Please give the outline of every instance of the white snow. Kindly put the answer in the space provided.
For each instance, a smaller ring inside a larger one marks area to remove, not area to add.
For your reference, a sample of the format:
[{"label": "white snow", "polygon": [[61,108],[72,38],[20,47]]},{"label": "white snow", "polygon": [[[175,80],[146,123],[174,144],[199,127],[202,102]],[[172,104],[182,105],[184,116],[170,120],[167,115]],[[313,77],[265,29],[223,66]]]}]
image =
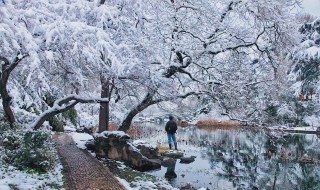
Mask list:
[{"label": "white snow", "polygon": [[145,142],[147,141],[139,140],[135,140],[131,143],[135,146],[142,145],[146,147],[152,148],[156,148],[156,145]]},{"label": "white snow", "polygon": [[67,131],[75,132],[77,130],[72,126],[64,126],[64,130]]},{"label": "white snow", "polygon": [[113,136],[120,137],[118,138],[126,136],[130,137],[129,136],[129,135],[122,131],[105,131],[97,135],[100,137],[108,137],[112,135]]},{"label": "white snow", "polygon": [[130,183],[123,179],[118,177],[116,177],[123,186],[128,190],[142,190],[140,189],[149,190],[157,190],[160,185],[161,189],[172,190],[178,190],[178,188],[175,188],[173,187],[165,181],[161,179],[157,179],[159,180],[155,183],[154,183],[150,181],[141,181],[143,180],[134,181]]},{"label": "white snow", "polygon": [[[63,186],[63,181],[62,166],[61,164],[57,164],[53,170],[46,174],[36,174],[28,173],[24,171],[21,171],[14,167],[1,164],[0,167],[0,189],[3,190],[19,189],[20,190],[30,190],[39,189],[52,190],[57,188],[55,188],[50,186],[50,184],[55,184],[59,186]],[[63,189],[65,188],[60,188]]]},{"label": "white snow", "polygon": [[293,130],[302,131],[316,131],[317,127],[296,127],[292,128]]},{"label": "white snow", "polygon": [[78,147],[82,149],[86,149],[85,143],[89,140],[92,140],[93,138],[93,136],[86,133],[81,133],[73,132],[69,135],[71,135],[77,146]]}]

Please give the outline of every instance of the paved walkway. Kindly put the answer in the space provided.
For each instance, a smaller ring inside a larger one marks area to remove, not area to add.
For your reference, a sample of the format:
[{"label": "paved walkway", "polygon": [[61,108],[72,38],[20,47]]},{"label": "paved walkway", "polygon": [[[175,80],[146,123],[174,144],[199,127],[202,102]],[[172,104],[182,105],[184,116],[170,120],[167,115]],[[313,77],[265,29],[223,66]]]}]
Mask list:
[{"label": "paved walkway", "polygon": [[95,158],[86,151],[78,148],[75,144],[71,136],[64,134],[55,134],[53,139],[56,144],[57,150],[63,166],[64,168],[64,173],[66,180],[65,188],[68,190],[126,190],[106,167]]}]

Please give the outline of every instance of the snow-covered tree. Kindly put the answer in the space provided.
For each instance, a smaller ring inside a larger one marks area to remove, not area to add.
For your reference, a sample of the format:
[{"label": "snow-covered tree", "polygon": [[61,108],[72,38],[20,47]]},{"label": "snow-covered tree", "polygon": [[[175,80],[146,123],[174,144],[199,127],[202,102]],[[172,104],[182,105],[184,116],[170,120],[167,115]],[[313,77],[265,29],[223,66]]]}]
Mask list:
[{"label": "snow-covered tree", "polygon": [[[18,66],[20,63],[21,72],[27,70],[32,71],[39,64],[39,60],[38,55],[39,48],[36,37],[34,27],[39,23],[38,20],[31,16],[25,9],[21,8],[20,4],[14,4],[3,2],[0,3],[0,37],[1,35],[0,43],[1,47],[0,52],[0,63],[1,67],[0,84],[0,89],[2,101],[3,109],[6,117],[8,121],[12,124],[16,122],[16,119],[13,112],[11,108],[12,102],[12,96],[7,87],[11,85],[10,82],[10,77],[12,73]],[[27,80],[30,76],[26,76]]]},{"label": "snow-covered tree", "polygon": [[[121,130],[127,130],[134,116],[149,106],[164,101],[173,101],[193,95],[204,95],[217,102],[225,113],[232,111],[239,112],[245,108],[249,113],[234,116],[244,118],[253,113],[259,113],[265,103],[257,101],[271,92],[265,92],[269,83],[278,77],[278,68],[282,58],[282,53],[295,42],[291,24],[290,9],[295,4],[293,0],[261,1],[225,1],[219,0],[211,1],[201,0],[196,2],[182,1],[160,1],[150,0],[143,2],[125,0],[119,1],[48,1],[26,2],[17,0],[4,3],[4,10],[12,11],[29,36],[30,43],[20,43],[19,46],[32,46],[24,49],[34,52],[26,54],[30,60],[28,66],[14,69],[23,76],[14,75],[12,86],[21,98],[21,93],[40,110],[44,112],[48,107],[45,98],[47,94],[54,95],[56,99],[67,97],[70,93],[78,96],[95,97],[99,94],[109,100],[100,105],[100,131],[105,130],[108,123],[109,107],[111,103],[116,113],[129,111],[122,118]],[[11,14],[6,14],[7,22],[11,20]],[[19,9],[21,14],[15,15],[15,9]],[[13,43],[4,42],[5,48]],[[245,105],[252,105],[251,109],[246,109]],[[20,100],[25,102],[26,98]]]},{"label": "snow-covered tree", "polygon": [[[229,108],[236,108],[232,104],[248,105],[248,101],[260,111],[265,107],[255,103],[263,96],[271,95],[273,91],[264,92],[265,88],[270,90],[271,82],[278,77],[278,68],[283,59],[283,52],[291,48],[295,41],[294,27],[291,25],[290,8],[294,5],[294,1],[275,1],[271,3],[263,1],[199,1],[195,2],[183,1],[149,1],[140,5],[144,7],[143,27],[144,34],[152,46],[153,51],[148,58],[154,65],[152,69],[155,79],[163,84],[157,91],[161,93],[161,88],[166,92],[183,92],[195,92],[209,95],[213,101],[220,102],[224,110],[233,111]],[[251,110],[241,118],[250,116],[255,109],[247,109],[241,106],[237,106],[237,110]],[[254,96],[253,89],[257,89]],[[249,99],[248,94],[252,94]]]},{"label": "snow-covered tree", "polygon": [[314,94],[317,90],[318,93],[317,85],[318,87],[320,72],[319,73],[320,55],[320,17],[319,18],[310,23],[305,23],[301,26],[299,30],[303,36],[302,40],[299,46],[295,50],[293,70],[292,74],[295,80],[300,81],[302,85],[301,86],[297,93],[301,93],[306,94],[310,96]]}]

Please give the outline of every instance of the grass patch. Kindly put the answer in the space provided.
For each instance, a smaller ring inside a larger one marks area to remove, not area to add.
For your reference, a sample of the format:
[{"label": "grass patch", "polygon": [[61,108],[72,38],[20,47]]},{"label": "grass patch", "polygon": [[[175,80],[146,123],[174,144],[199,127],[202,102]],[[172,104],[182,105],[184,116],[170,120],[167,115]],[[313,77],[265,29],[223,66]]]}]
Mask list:
[{"label": "grass patch", "polygon": [[135,170],[129,167],[125,166],[119,162],[109,159],[104,159],[104,160],[103,164],[107,167],[108,167],[111,172],[116,176],[129,182],[132,182],[140,180],[144,181],[148,181],[157,182],[157,178],[156,177],[146,173]]},{"label": "grass patch", "polygon": [[223,129],[226,130],[235,130],[240,128],[240,124],[239,122],[231,121],[219,121],[215,119],[211,118],[207,118],[209,119],[203,119],[197,122],[195,126],[200,129],[211,130]]}]

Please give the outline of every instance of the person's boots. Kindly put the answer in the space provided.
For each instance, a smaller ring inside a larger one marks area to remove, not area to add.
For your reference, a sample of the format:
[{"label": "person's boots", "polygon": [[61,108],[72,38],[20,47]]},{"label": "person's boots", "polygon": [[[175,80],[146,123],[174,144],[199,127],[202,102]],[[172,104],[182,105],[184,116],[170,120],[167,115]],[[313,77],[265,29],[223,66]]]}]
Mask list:
[{"label": "person's boots", "polygon": [[175,145],[175,150],[177,150],[177,143],[173,144]]},{"label": "person's boots", "polygon": [[172,149],[172,145],[170,144],[169,143],[169,148]]}]

